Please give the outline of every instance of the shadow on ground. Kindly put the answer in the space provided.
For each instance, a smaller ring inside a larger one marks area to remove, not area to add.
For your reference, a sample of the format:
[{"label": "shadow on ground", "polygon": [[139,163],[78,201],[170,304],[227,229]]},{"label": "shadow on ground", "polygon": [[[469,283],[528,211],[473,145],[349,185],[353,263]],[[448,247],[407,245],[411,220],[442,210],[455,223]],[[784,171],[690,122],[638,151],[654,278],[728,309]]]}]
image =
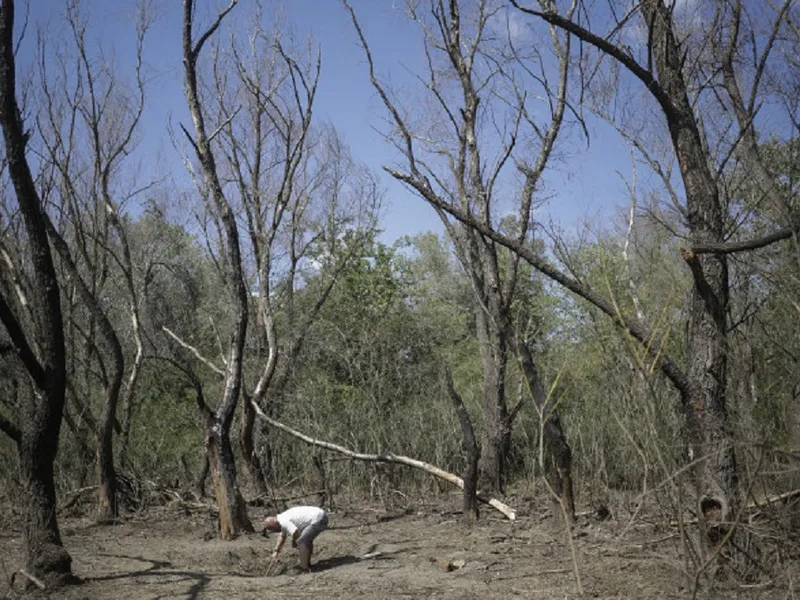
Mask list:
[{"label": "shadow on ground", "polygon": [[128,579],[134,579],[142,577],[162,578],[178,578],[192,583],[184,596],[190,600],[195,600],[210,583],[213,578],[208,574],[183,570],[170,569],[173,565],[168,561],[163,561],[136,556],[111,554],[98,554],[99,556],[138,561],[149,563],[149,567],[133,571],[84,578],[84,583]]},{"label": "shadow on ground", "polygon": [[347,565],[354,564],[360,562],[359,558],[353,555],[346,555],[344,556],[339,556],[318,560],[312,567],[312,572],[321,572]]}]

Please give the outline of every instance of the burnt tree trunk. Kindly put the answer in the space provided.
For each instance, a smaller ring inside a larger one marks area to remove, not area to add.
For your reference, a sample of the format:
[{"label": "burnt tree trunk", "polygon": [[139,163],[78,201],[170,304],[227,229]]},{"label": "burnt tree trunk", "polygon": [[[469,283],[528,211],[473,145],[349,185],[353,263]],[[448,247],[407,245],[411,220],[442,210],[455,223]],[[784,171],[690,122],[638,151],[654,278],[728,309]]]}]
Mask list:
[{"label": "burnt tree trunk", "polygon": [[[97,325],[98,330],[107,343],[110,362],[109,375],[105,385],[105,399],[101,416],[96,428],[96,460],[95,465],[98,482],[98,496],[97,517],[100,522],[118,517],[117,477],[113,454],[113,433],[118,424],[116,414],[125,367],[124,357],[119,339],[108,317],[105,313],[97,297],[83,279],[67,244],[46,214],[45,221],[50,240],[59,255],[77,290]],[[99,352],[99,347],[93,346],[95,352]],[[103,359],[98,355],[98,361]]]},{"label": "burnt tree trunk", "polygon": [[186,99],[194,126],[195,137],[191,141],[202,170],[204,185],[208,195],[208,209],[216,218],[224,234],[225,262],[225,280],[235,312],[228,350],[223,394],[217,409],[212,412],[203,400],[201,388],[197,385],[198,403],[204,418],[205,441],[214,490],[219,510],[219,528],[222,539],[232,539],[241,531],[253,531],[246,508],[237,484],[235,464],[230,439],[233,416],[242,388],[242,363],[248,323],[249,295],[244,277],[238,227],[233,209],[225,195],[219,178],[198,90],[197,62],[204,45],[237,3],[232,2],[219,13],[213,24],[194,41],[193,34],[194,0],[184,0],[183,7],[182,41]]},{"label": "burnt tree trunk", "polygon": [[[683,399],[689,430],[691,451],[695,459],[701,459],[696,470],[698,490],[698,506],[707,541],[713,547],[739,511],[738,476],[731,428],[726,405],[727,363],[727,315],[729,295],[727,254],[696,255],[687,251],[683,255],[693,275],[685,356],[689,388]],[[718,244],[725,242],[725,219],[718,188],[702,143],[699,129],[688,95],[682,71],[682,53],[674,34],[670,10],[660,2],[650,0],[642,6],[650,28],[650,44],[662,94],[657,97],[664,111],[683,180],[686,195],[687,223],[692,244]]]},{"label": "burnt tree trunk", "polygon": [[24,381],[19,387],[21,394],[19,457],[24,540],[26,552],[26,567],[30,573],[42,580],[46,585],[56,587],[74,581],[71,571],[71,557],[63,546],[56,516],[56,501],[54,477],[54,462],[57,452],[61,418],[54,406],[53,397],[63,393],[63,381],[52,380],[52,387],[34,390],[28,381]]},{"label": "burnt tree trunk", "polygon": [[467,464],[463,477],[464,486],[463,491],[463,509],[465,517],[468,521],[476,521],[479,517],[479,501],[477,495],[478,473],[478,464],[480,456],[480,446],[478,445],[470,417],[461,397],[455,389],[450,371],[446,370],[445,379],[448,392],[457,414],[462,432],[462,445],[466,453]]},{"label": "burnt tree trunk", "polygon": [[[713,549],[735,519],[740,505],[738,476],[731,428],[726,407],[727,349],[726,319],[729,297],[727,254],[696,254],[685,249],[684,258],[691,271],[693,282],[690,301],[685,354],[685,370],[680,370],[667,356],[659,356],[662,370],[679,391],[687,427],[690,456],[697,463],[693,471],[698,494],[698,511],[707,547]],[[716,180],[703,144],[699,125],[688,96],[688,86],[683,73],[685,50],[676,38],[672,9],[660,0],[647,0],[641,3],[641,10],[648,32],[648,62],[646,66],[637,62],[629,52],[551,10],[541,11],[521,7],[513,0],[515,6],[573,34],[612,57],[642,82],[658,104],[664,116],[680,170],[686,197],[686,223],[692,247],[722,246],[725,239],[725,213]],[[591,301],[612,317],[619,315],[606,302],[539,261],[538,267]],[[626,328],[653,353],[651,342],[639,323],[629,319],[622,319]]]},{"label": "burnt tree trunk", "polygon": [[[20,504],[24,520],[24,540],[27,570],[50,586],[56,586],[72,580],[71,557],[63,546],[57,521],[53,464],[56,456],[65,401],[66,367],[65,347],[59,287],[46,232],[43,209],[26,158],[26,145],[28,134],[24,130],[15,90],[14,0],[1,0],[0,5],[0,118],[9,173],[27,232],[32,267],[31,292],[35,298],[29,320],[18,302],[14,310],[0,291],[0,317],[12,342],[20,366],[19,389],[23,396],[20,403],[17,446],[19,453],[21,488]],[[30,323],[31,333],[24,330],[26,320]]]},{"label": "burnt tree trunk", "polygon": [[100,428],[98,432],[96,458],[96,471],[98,482],[98,494],[97,519],[101,522],[112,520],[119,515],[117,474],[114,462],[113,451],[114,416],[113,412],[116,407],[117,394],[110,407],[108,399],[101,418]]},{"label": "burnt tree trunk", "polygon": [[211,479],[212,487],[217,504],[219,513],[218,521],[220,538],[224,540],[231,540],[236,538],[241,531],[250,532],[254,531],[248,517],[246,504],[237,484],[237,478],[236,467],[229,435],[223,435],[224,428],[211,411],[204,411],[204,442]]},{"label": "burnt tree trunk", "polygon": [[207,451],[204,451],[202,468],[194,484],[197,496],[201,499],[206,497],[206,484],[210,471],[210,463]]}]

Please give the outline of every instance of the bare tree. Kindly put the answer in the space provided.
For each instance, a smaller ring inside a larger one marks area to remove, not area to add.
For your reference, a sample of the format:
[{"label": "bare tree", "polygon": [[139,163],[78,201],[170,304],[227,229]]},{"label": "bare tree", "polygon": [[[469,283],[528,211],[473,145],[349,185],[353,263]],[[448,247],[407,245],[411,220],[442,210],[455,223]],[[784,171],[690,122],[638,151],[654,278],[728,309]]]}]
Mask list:
[{"label": "bare tree", "polygon": [[[240,423],[239,444],[251,478],[262,498],[268,494],[270,452],[264,426],[256,432],[254,402],[276,417],[307,335],[319,315],[342,270],[362,253],[364,245],[374,234],[377,210],[381,195],[373,174],[356,165],[333,126],[313,126],[312,118],[321,66],[320,52],[311,45],[300,49],[278,26],[265,31],[263,10],[260,4],[255,9],[250,33],[244,42],[232,35],[229,44],[215,44],[207,103],[221,124],[213,140],[228,187],[226,194],[238,214],[244,214],[247,235],[242,237],[245,276],[250,294],[253,320],[243,378],[243,414]],[[301,287],[303,300],[299,305],[295,295]]]},{"label": "bare tree", "polygon": [[231,425],[242,387],[242,364],[248,323],[249,297],[244,275],[238,227],[232,205],[224,193],[211,143],[214,133],[208,132],[198,87],[197,63],[204,46],[236,4],[235,0],[219,13],[211,25],[195,40],[193,34],[194,0],[184,0],[182,40],[186,98],[194,126],[194,136],[185,130],[200,164],[209,209],[221,222],[221,237],[225,248],[224,271],[235,314],[228,345],[222,397],[216,409],[212,409],[198,393],[198,400],[204,423],[205,446],[209,461],[214,491],[219,511],[219,529],[221,538],[227,540],[236,537],[240,531],[252,531],[245,503],[238,486],[236,468],[230,438]]},{"label": "bare tree", "polygon": [[17,443],[22,487],[20,505],[24,520],[24,541],[28,571],[49,585],[56,586],[71,581],[71,557],[63,546],[56,517],[56,501],[53,466],[57,451],[65,397],[66,361],[59,286],[47,238],[44,210],[25,154],[29,133],[25,130],[16,96],[16,75],[13,0],[4,0],[0,6],[0,121],[3,131],[6,162],[24,227],[30,259],[30,277],[25,276],[10,254],[3,250],[2,285],[0,289],[0,316],[11,344],[11,350],[18,365],[18,423],[0,417],[0,429]]},{"label": "bare tree", "polygon": [[[93,60],[86,42],[86,21],[76,1],[67,4],[66,18],[76,58],[70,61],[66,48],[54,51],[55,73],[51,75],[49,49],[40,37],[40,76],[44,110],[36,122],[43,144],[45,200],[54,206],[57,216],[54,222],[45,214],[49,235],[74,292],[70,297],[80,298],[88,313],[85,326],[79,326],[80,307],[71,302],[71,332],[85,341],[85,388],[79,391],[73,387],[73,400],[88,417],[96,438],[96,466],[98,481],[98,517],[104,519],[118,516],[117,477],[113,454],[113,430],[123,433],[122,454],[126,447],[132,403],[144,355],[140,321],[138,292],[127,234],[119,216],[121,205],[139,191],[132,183],[133,193],[124,193],[115,183],[122,165],[134,146],[134,138],[145,104],[142,56],[144,41],[149,25],[149,15],[145,7],[140,7],[136,29],[135,86],[130,98],[122,91],[111,66]],[[116,266],[119,270],[130,310],[135,350],[125,386],[126,365],[119,325],[112,323],[113,296],[108,279]],[[91,366],[96,361],[105,398],[100,418],[96,422],[87,403],[80,400],[79,394],[89,394],[94,384]],[[117,418],[117,407],[122,396],[126,410],[125,429],[121,430]]]},{"label": "bare tree", "polygon": [[[554,71],[545,66],[543,51],[533,45],[523,48],[502,33],[504,28],[502,4],[483,1],[466,11],[463,2],[436,0],[419,7],[417,2],[408,2],[409,15],[422,27],[428,70],[422,82],[434,115],[420,127],[376,77],[370,51],[354,12],[347,4],[369,64],[371,81],[390,114],[395,134],[389,137],[406,162],[406,170],[386,169],[389,173],[429,202],[439,215],[455,245],[460,260],[471,279],[476,303],[476,321],[483,368],[485,432],[481,457],[481,485],[492,490],[504,489],[511,429],[520,406],[508,408],[505,387],[509,349],[532,362],[532,357],[516,332],[511,312],[518,281],[519,255],[507,252],[470,226],[450,219],[454,213],[465,215],[491,229],[498,227],[497,214],[502,208],[513,207],[512,232],[507,235],[521,246],[531,232],[534,197],[562,126],[567,103],[569,60],[569,37],[550,29],[547,51],[555,53],[557,65]],[[569,447],[560,427],[546,427],[548,451],[561,453],[558,469],[549,469],[555,489],[570,489],[564,496],[569,517],[572,511]],[[536,119],[529,86],[540,86],[548,117],[543,124]],[[532,390],[542,388],[536,369],[527,370],[532,398],[537,404],[547,399]],[[504,193],[515,167],[519,185],[510,193]],[[538,405],[539,415],[558,417],[551,408]]]},{"label": "bare tree", "polygon": [[[587,23],[558,12],[554,2],[541,3],[538,9],[524,8],[513,0],[515,7],[575,36],[606,59],[611,59],[644,87],[663,118],[683,182],[684,204],[670,183],[668,173],[648,152],[646,144],[636,135],[629,136],[644,159],[662,179],[686,228],[687,249],[682,253],[694,281],[689,298],[685,366],[681,368],[667,356],[658,357],[663,371],[679,392],[688,429],[690,457],[695,459],[699,510],[710,545],[725,537],[738,517],[740,504],[738,467],[728,410],[728,369],[729,253],[762,247],[791,236],[796,227],[794,219],[784,211],[776,232],[759,239],[729,242],[733,219],[729,213],[731,193],[726,176],[731,157],[738,158],[751,169],[766,196],[774,196],[779,188],[773,175],[759,163],[755,121],[764,73],[779,60],[771,57],[780,31],[791,29],[786,26],[790,2],[767,8],[750,22],[766,23],[766,33],[753,34],[755,52],[749,62],[744,60],[744,51],[738,40],[743,11],[741,3],[699,3],[693,18],[702,20],[696,31],[685,32],[676,14],[677,4],[655,0],[640,2],[623,15],[611,10],[610,32],[600,35]],[[609,310],[608,302],[581,283],[566,277],[540,258],[531,255],[525,260],[601,308],[643,343],[653,339],[640,319]],[[640,24],[644,35],[639,47],[632,49],[623,33]],[[753,83],[748,102],[743,100],[738,87],[743,78]],[[718,93],[720,83],[727,93],[727,100]],[[580,14],[594,15],[587,7]]]}]

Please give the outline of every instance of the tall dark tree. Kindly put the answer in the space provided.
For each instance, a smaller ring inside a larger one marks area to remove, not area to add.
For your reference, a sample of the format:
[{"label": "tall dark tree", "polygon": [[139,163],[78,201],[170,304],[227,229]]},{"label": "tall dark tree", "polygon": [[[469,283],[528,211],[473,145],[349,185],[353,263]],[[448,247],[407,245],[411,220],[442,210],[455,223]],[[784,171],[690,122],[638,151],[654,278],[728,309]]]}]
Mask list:
[{"label": "tall dark tree", "polygon": [[[143,359],[142,336],[138,311],[139,300],[130,248],[120,214],[117,175],[135,146],[134,138],[145,106],[144,76],[142,70],[144,40],[150,23],[148,10],[140,6],[136,25],[135,86],[132,94],[121,91],[118,79],[107,64],[97,65],[87,42],[86,19],[75,4],[67,4],[66,18],[76,59],[67,58],[68,53],[41,43],[39,62],[43,109],[37,123],[44,149],[42,168],[50,185],[46,199],[58,208],[59,220],[47,218],[48,233],[69,281],[70,297],[81,301],[70,303],[70,332],[74,337],[85,331],[84,389],[79,389],[78,381],[72,380],[73,399],[92,426],[96,439],[96,468],[98,484],[98,516],[101,520],[118,516],[117,479],[113,440],[115,428],[120,432],[117,409],[121,399],[127,409],[122,447],[124,451],[130,424],[130,411]],[[114,320],[108,279],[118,273],[124,284],[136,348],[133,360],[128,363],[128,381],[121,329],[126,325]],[[91,407],[78,396],[90,396],[96,380],[100,379],[104,400],[98,420],[91,415]],[[75,82],[70,86],[67,74],[73,71]],[[130,196],[130,190],[124,190],[121,195]],[[99,366],[95,371],[90,367],[94,362]]]},{"label": "tall dark tree", "polygon": [[25,154],[29,133],[25,130],[16,96],[16,77],[13,0],[3,0],[0,4],[0,115],[8,170],[23,220],[31,267],[31,279],[24,280],[7,253],[3,252],[2,285],[0,289],[0,316],[11,344],[14,359],[18,364],[18,422],[14,424],[6,418],[0,418],[0,428],[16,442],[19,451],[21,483],[20,507],[24,521],[24,539],[27,567],[33,575],[54,586],[71,581],[71,557],[63,546],[56,517],[56,500],[53,466],[57,451],[65,398],[65,349],[59,285],[47,237],[44,210]]},{"label": "tall dark tree", "polygon": [[[684,201],[681,205],[670,181],[636,135],[628,136],[657,174],[661,176],[683,218],[688,246],[682,253],[694,281],[688,299],[685,359],[682,369],[666,356],[661,359],[662,369],[679,392],[688,430],[690,458],[695,461],[698,508],[708,541],[713,545],[737,518],[741,499],[733,433],[728,412],[728,318],[730,294],[728,253],[753,249],[787,236],[794,224],[785,210],[778,225],[789,228],[760,240],[727,244],[731,227],[730,192],[725,186],[726,169],[732,156],[750,167],[766,198],[776,198],[777,182],[760,161],[754,125],[758,101],[767,92],[761,82],[766,70],[776,64],[773,51],[780,32],[792,33],[791,20],[787,17],[791,1],[765,9],[751,20],[766,25],[767,36],[757,42],[747,62],[740,45],[739,30],[743,22],[741,2],[709,5],[698,3],[696,17],[710,19],[696,34],[685,30],[676,15],[677,3],[647,0],[621,16],[612,10],[612,33],[603,36],[558,10],[554,2],[540,3],[541,9],[524,8],[512,0],[513,5],[576,37],[622,67],[627,74],[644,85],[666,127],[682,180]],[[633,21],[641,25],[647,36],[636,53],[617,37]],[[601,307],[607,302],[580,284],[550,269],[549,274]],[[648,343],[641,318],[614,316],[642,343]],[[744,101],[738,86],[745,77],[753,83],[748,101]],[[732,123],[720,125],[712,120],[721,109],[722,113],[736,116]],[[727,91],[727,98],[713,90],[715,83]],[[738,134],[731,139],[725,132],[738,129]],[[550,268],[538,257],[540,270]]]}]

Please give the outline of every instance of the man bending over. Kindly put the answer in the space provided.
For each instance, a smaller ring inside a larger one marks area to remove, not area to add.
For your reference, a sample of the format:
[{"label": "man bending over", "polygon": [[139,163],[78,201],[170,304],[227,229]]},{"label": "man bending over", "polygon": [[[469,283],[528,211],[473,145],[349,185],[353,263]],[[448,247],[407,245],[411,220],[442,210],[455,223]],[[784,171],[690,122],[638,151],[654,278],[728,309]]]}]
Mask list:
[{"label": "man bending over", "polygon": [[275,516],[267,516],[263,523],[266,530],[280,534],[275,548],[272,554],[272,559],[276,559],[289,535],[292,539],[292,546],[298,548],[300,568],[310,571],[310,563],[313,550],[313,542],[317,535],[327,528],[328,520],[327,515],[323,509],[311,506],[295,506]]}]

